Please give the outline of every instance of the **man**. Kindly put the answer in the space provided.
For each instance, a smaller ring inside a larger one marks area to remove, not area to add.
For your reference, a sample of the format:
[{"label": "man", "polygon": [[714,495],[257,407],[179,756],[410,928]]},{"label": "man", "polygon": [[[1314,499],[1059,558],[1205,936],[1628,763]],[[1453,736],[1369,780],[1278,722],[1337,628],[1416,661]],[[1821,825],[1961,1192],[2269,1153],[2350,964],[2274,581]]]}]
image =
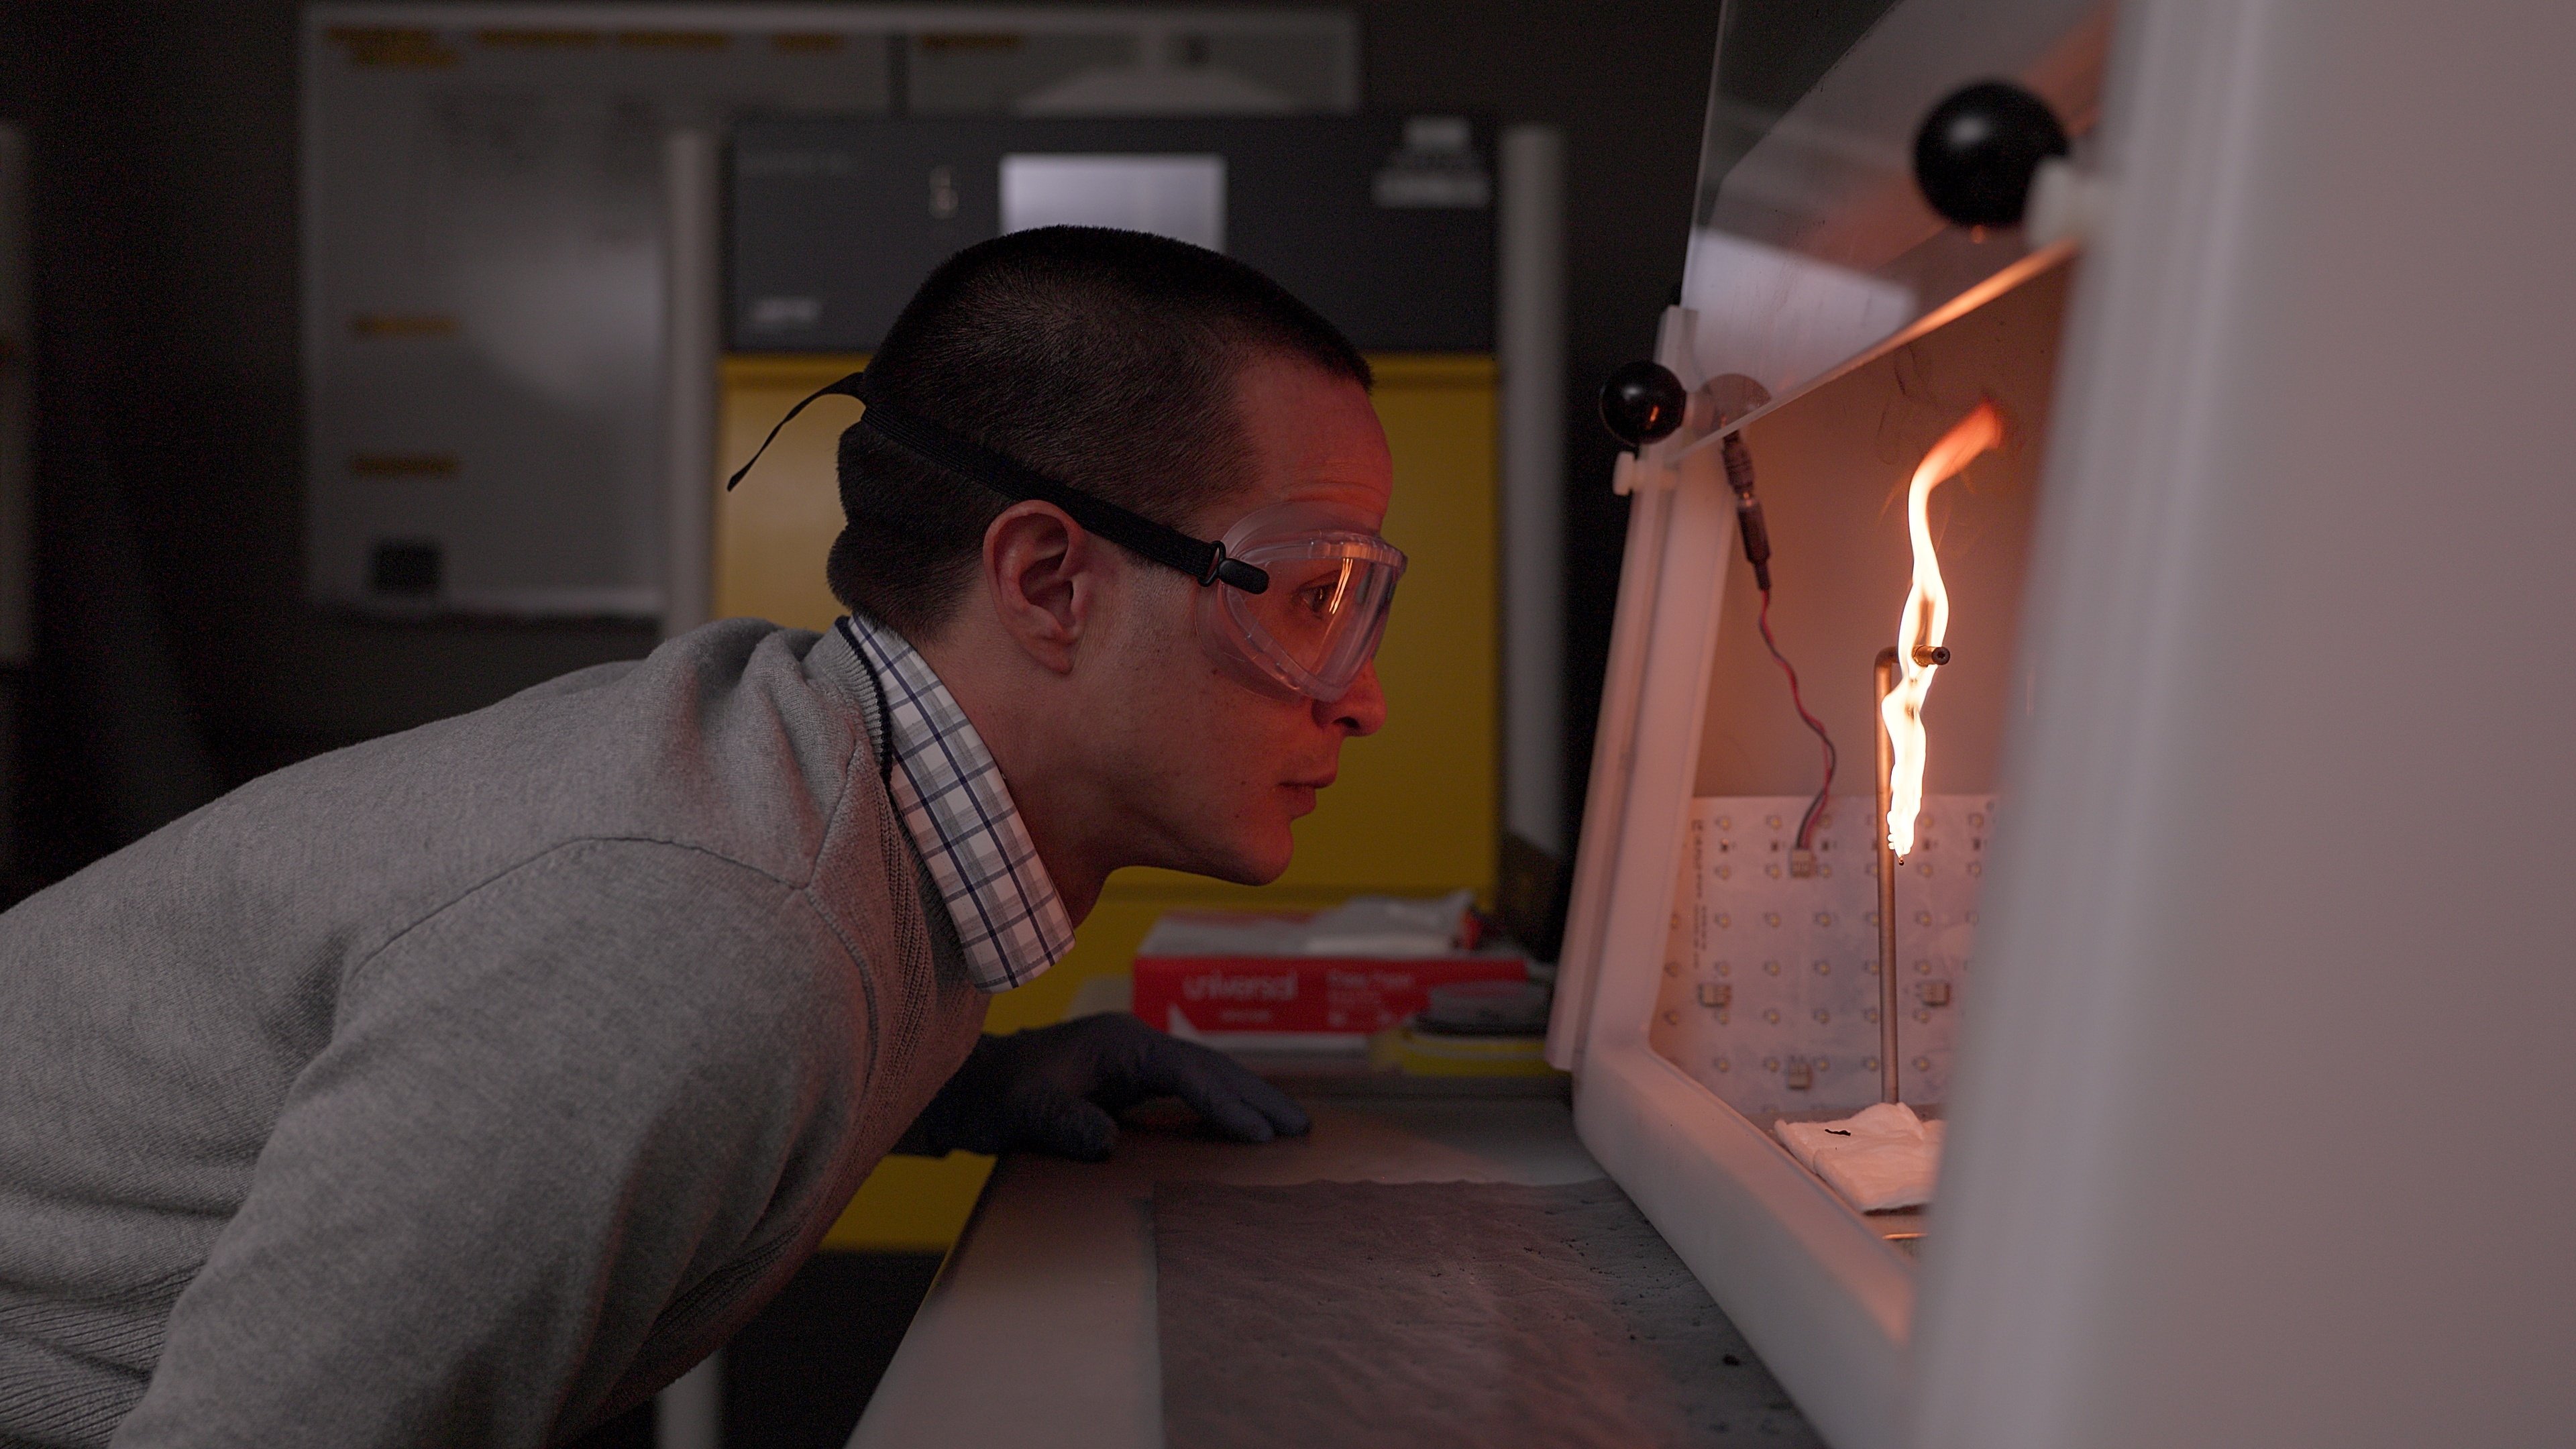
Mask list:
[{"label": "man", "polygon": [[963,252],[931,276],[848,393],[869,403],[839,455],[847,523],[827,570],[851,616],[822,636],[736,619],[458,718],[326,756],[257,781],[0,916],[0,1442],[56,1444],[547,1444],[642,1400],[720,1343],[784,1283],[883,1152],[1033,1146],[1093,1158],[1110,1151],[1119,1107],[1173,1093],[1240,1140],[1305,1130],[1298,1107],[1233,1064],[1117,1017],[979,1040],[986,1000],[1058,960],[1113,868],[1151,864],[1255,883],[1276,877],[1344,742],[1383,721],[1370,658],[1402,557],[1377,537],[1391,475],[1362,360],[1326,322],[1253,271],[1206,251],[1140,234],[1065,228],[1012,235]]}]

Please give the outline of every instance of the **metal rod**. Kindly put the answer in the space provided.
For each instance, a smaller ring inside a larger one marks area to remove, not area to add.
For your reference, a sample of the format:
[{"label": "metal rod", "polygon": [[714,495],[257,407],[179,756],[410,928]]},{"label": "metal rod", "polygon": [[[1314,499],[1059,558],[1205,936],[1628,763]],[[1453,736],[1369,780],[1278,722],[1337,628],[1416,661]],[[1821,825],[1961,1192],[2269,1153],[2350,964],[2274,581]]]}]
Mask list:
[{"label": "metal rod", "polygon": [[1563,133],[1552,126],[1518,125],[1502,130],[1499,147],[1497,339],[1501,372],[1500,454],[1503,504],[1504,828],[1559,859],[1571,856],[1564,805],[1564,582],[1566,331],[1565,207],[1566,148]]},{"label": "metal rod", "polygon": [[1891,646],[1880,651],[1874,666],[1874,731],[1877,763],[1875,783],[1877,814],[1873,824],[1877,856],[1880,1018],[1882,1101],[1899,1102],[1898,1033],[1899,999],[1897,978],[1895,877],[1897,861],[1889,842],[1887,817],[1892,808],[1893,743],[1884,721],[1883,704],[1894,688],[1899,662],[1897,651]]},{"label": "metal rod", "polygon": [[[31,183],[25,134],[15,125],[0,125],[0,668],[28,665],[33,659],[33,526],[30,451],[32,395],[30,369],[36,355],[29,328],[32,267],[29,256],[28,208]],[[0,774],[6,774],[8,762],[0,760]]]},{"label": "metal rod", "polygon": [[706,130],[680,129],[666,136],[664,153],[666,196],[664,355],[665,574],[663,632],[669,638],[693,630],[713,618],[713,531],[717,493],[718,367],[721,348],[721,164],[718,137]]}]

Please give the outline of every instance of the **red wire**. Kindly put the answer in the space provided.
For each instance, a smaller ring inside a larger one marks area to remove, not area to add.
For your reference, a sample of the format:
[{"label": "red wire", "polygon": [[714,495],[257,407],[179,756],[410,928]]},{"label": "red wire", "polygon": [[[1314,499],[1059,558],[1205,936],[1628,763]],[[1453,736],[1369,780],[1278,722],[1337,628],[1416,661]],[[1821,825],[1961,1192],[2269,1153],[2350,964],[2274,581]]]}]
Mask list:
[{"label": "red wire", "polygon": [[1821,740],[1823,755],[1823,781],[1801,822],[1796,839],[1796,849],[1811,850],[1815,823],[1826,806],[1837,765],[1837,754],[1826,728],[1804,705],[1795,669],[1779,648],[1768,623],[1770,591],[1764,588],[1757,618],[1758,629],[1767,649],[1786,675],[1793,706],[1803,722]]}]

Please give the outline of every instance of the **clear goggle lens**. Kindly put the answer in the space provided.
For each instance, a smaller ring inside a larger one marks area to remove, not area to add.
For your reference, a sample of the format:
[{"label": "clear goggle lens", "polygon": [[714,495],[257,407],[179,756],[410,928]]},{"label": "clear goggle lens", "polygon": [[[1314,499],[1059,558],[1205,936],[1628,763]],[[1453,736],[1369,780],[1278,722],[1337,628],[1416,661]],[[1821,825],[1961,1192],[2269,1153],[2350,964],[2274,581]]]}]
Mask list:
[{"label": "clear goggle lens", "polygon": [[1329,703],[1345,696],[1376,652],[1407,559],[1382,538],[1314,505],[1292,504],[1261,510],[1239,522],[1223,541],[1227,555],[1257,566],[1269,574],[1269,588],[1255,595],[1221,584],[1201,591],[1198,604],[1202,635],[1212,652],[1246,681],[1273,694],[1306,696]]}]

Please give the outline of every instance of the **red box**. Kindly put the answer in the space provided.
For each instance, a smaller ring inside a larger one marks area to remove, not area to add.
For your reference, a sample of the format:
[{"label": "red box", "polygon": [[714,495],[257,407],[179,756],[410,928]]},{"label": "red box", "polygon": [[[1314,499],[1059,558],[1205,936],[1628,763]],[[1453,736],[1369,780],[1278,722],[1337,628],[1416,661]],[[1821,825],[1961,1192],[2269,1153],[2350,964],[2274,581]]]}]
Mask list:
[{"label": "red box", "polygon": [[1134,963],[1132,1010],[1147,1023],[1183,1036],[1305,1038],[1308,1045],[1353,1044],[1426,1008],[1429,988],[1458,982],[1527,979],[1527,962],[1517,952],[1492,950],[1400,959],[1203,953],[1155,954],[1150,939]]}]

